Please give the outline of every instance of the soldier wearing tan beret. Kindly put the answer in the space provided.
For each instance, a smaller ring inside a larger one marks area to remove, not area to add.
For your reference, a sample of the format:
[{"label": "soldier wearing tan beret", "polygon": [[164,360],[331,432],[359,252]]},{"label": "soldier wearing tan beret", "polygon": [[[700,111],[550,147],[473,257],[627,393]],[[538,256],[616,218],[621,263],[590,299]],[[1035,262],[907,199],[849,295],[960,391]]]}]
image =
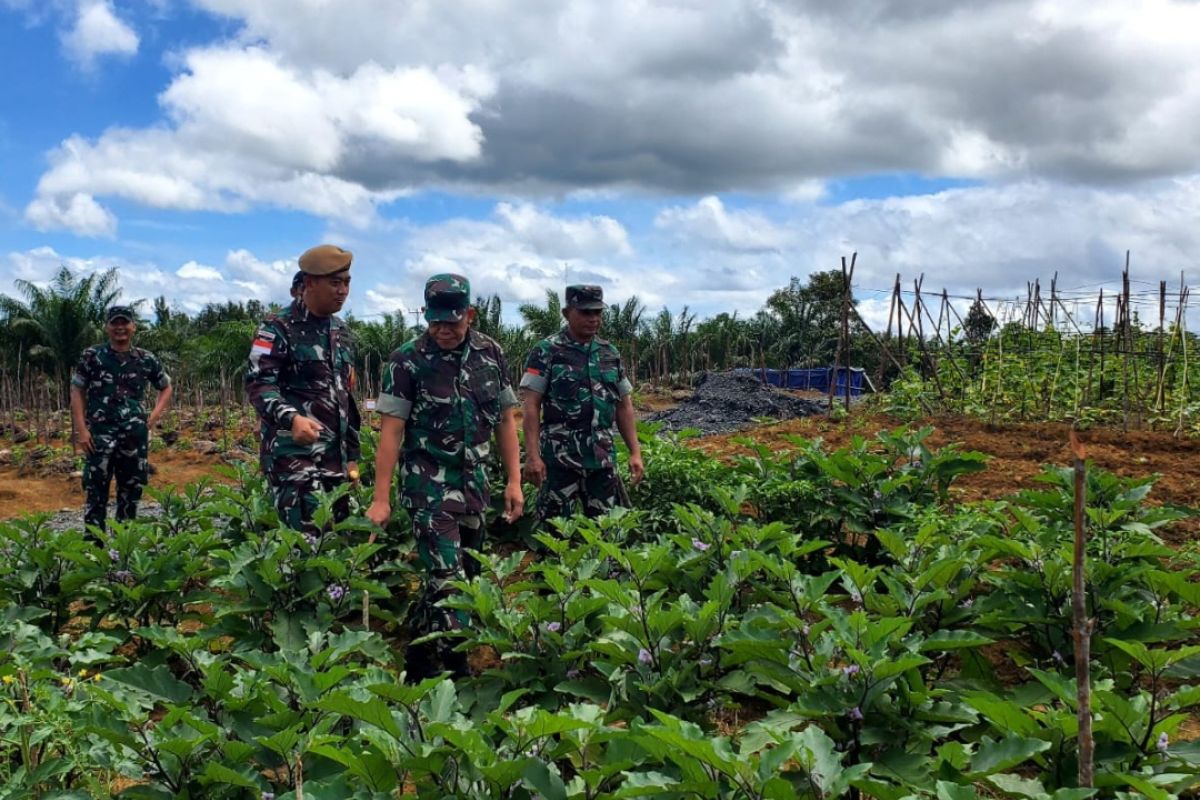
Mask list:
[{"label": "soldier wearing tan beret", "polygon": [[[329,490],[358,475],[360,415],[354,396],[353,345],[348,325],[335,314],[343,307],[350,288],[352,253],[334,245],[321,245],[307,250],[297,261],[303,280],[302,294],[285,313],[269,316],[259,327],[250,350],[245,389],[262,422],[261,465],[270,484],[282,524],[306,532],[315,547],[321,534],[311,523],[318,490]],[[339,518],[349,512],[344,503],[337,511]]]}]

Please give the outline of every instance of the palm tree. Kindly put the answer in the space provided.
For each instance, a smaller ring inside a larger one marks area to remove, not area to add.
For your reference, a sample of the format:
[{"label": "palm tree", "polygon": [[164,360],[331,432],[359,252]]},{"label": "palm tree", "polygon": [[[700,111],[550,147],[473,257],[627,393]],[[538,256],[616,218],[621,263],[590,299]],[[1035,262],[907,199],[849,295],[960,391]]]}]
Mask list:
[{"label": "palm tree", "polygon": [[531,303],[526,303],[519,306],[519,311],[534,339],[540,339],[548,337],[558,332],[563,323],[560,298],[557,292],[553,290],[546,290],[546,306],[542,307]]},{"label": "palm tree", "polygon": [[105,311],[120,295],[116,268],[79,277],[63,265],[45,288],[24,279],[13,282],[25,301],[7,296],[0,296],[0,311],[11,330],[25,346],[30,362],[42,368],[53,380],[60,403],[67,404],[70,374],[82,351],[101,340]]},{"label": "palm tree", "polygon": [[350,317],[347,322],[354,336],[356,359],[355,367],[361,383],[363,396],[374,396],[378,391],[383,365],[395,349],[416,336],[415,329],[406,326],[402,312],[382,313],[380,321],[361,321]]}]

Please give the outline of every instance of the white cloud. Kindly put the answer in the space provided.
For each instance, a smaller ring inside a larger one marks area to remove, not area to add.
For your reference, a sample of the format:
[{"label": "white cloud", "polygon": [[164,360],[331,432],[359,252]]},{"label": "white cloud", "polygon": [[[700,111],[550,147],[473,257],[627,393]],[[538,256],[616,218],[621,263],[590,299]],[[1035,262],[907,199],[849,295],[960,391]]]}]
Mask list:
[{"label": "white cloud", "polygon": [[221,281],[225,279],[219,271],[211,267],[207,267],[192,261],[185,264],[174,273],[182,279],[187,279],[209,281]]},{"label": "white cloud", "polygon": [[96,235],[94,220],[64,213],[50,214],[42,207],[63,208],[71,197],[85,196],[98,208],[94,196],[120,197],[153,207],[180,210],[244,211],[254,203],[298,210],[363,226],[374,220],[376,204],[390,201],[404,192],[403,187],[372,185],[371,166],[375,158],[415,162],[469,160],[480,156],[481,133],[469,117],[479,98],[472,93],[487,90],[486,81],[459,74],[441,78],[425,68],[387,70],[368,62],[344,79],[321,70],[311,72],[287,66],[261,48],[201,49],[187,54],[187,68],[159,98],[173,125],[137,130],[113,127],[93,142],[73,135],[50,155],[51,167],[42,177],[30,213],[44,227],[63,227],[83,235]]},{"label": "white cloud", "polygon": [[706,196],[692,206],[667,208],[658,214],[654,222],[655,226],[683,240],[701,240],[718,249],[748,253],[779,251],[793,239],[787,230],[773,223],[761,214],[753,211],[728,210],[717,196]]},{"label": "white cloud", "polygon": [[62,41],[68,55],[84,66],[90,66],[97,57],[105,55],[131,55],[137,52],[140,38],[131,27],[116,16],[110,0],[79,0],[73,26],[63,34]]},{"label": "white cloud", "polygon": [[35,198],[26,209],[26,220],[39,230],[65,228],[81,235],[111,237],[115,235],[117,227],[117,221],[114,215],[102,206],[89,194],[76,192]]}]

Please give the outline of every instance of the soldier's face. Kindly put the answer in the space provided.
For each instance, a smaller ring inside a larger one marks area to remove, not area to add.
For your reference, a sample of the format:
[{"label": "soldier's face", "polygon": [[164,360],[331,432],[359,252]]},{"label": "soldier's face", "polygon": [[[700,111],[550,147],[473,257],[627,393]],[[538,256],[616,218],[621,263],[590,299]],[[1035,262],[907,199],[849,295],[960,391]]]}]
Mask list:
[{"label": "soldier's face", "polygon": [[319,316],[328,316],[341,310],[348,296],[351,279],[349,273],[345,272],[334,275],[328,276],[306,276],[303,299],[306,306],[311,312]]},{"label": "soldier's face", "polygon": [[458,347],[464,340],[475,317],[475,309],[470,307],[463,319],[457,322],[430,322],[428,329],[430,336],[441,349],[449,350]]},{"label": "soldier's face", "polygon": [[129,343],[136,328],[134,321],[123,318],[118,318],[106,323],[106,333],[112,345],[121,345]]},{"label": "soldier's face", "polygon": [[573,307],[568,307],[564,311],[569,331],[573,338],[582,341],[588,341],[596,336],[600,327],[602,316],[602,310],[584,310]]}]

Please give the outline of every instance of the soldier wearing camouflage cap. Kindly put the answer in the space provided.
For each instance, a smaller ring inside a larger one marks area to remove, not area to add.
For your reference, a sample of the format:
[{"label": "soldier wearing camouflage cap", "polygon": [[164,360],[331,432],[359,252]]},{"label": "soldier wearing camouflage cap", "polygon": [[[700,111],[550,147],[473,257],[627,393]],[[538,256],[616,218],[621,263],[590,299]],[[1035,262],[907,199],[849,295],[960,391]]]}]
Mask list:
[{"label": "soldier wearing camouflage cap", "polygon": [[[77,443],[85,454],[83,485],[85,496],[85,524],[104,530],[110,483],[116,482],[116,520],[133,520],[148,476],[149,430],[155,426],[170,403],[172,392],[170,378],[154,354],[131,345],[136,326],[135,312],[129,306],[115,305],[107,309],[105,331],[109,342],[84,350],[71,379],[71,408]],[[142,404],[147,385],[158,389],[158,398],[148,418]]]},{"label": "soldier wearing camouflage cap", "polygon": [[[382,430],[376,456],[374,498],[366,516],[377,525],[384,526],[391,516],[391,478],[397,463],[401,464],[400,501],[412,517],[419,555],[428,575],[425,587],[410,619],[414,635],[461,629],[469,623],[466,613],[442,607],[438,603],[455,593],[450,583],[478,573],[478,564],[463,554],[463,547],[478,549],[483,541],[485,512],[491,502],[485,468],[493,436],[508,480],[503,491],[506,520],[516,520],[523,512],[519,449],[514,410],[519,405],[508,374],[507,362],[498,343],[470,327],[477,313],[470,305],[470,282],[461,275],[441,274],[429,278],[424,291],[427,332],[394,351],[383,371],[381,389],[376,408],[382,414]],[[451,649],[455,643],[443,638],[424,646],[410,646],[405,664],[410,678],[436,673],[440,665],[459,675],[466,674],[465,658]]]},{"label": "soldier wearing camouflage cap", "polygon": [[[281,523],[315,537],[317,533],[311,521],[317,502],[315,491],[328,491],[349,480],[357,479],[357,463],[360,456],[360,414],[354,395],[353,343],[348,325],[335,314],[343,307],[350,288],[352,253],[332,245],[320,245],[305,252],[299,259],[303,293],[284,313],[271,315],[261,323],[252,342],[245,382],[247,396],[261,419],[261,464],[269,483]],[[348,516],[348,505],[344,501],[335,508],[337,518]]]},{"label": "soldier wearing camouflage cap", "polygon": [[631,395],[632,389],[615,346],[597,337],[605,304],[600,286],[574,285],[566,287],[563,313],[566,323],[560,332],[536,344],[529,355],[520,385],[523,397],[523,423],[526,446],[525,478],[538,487],[537,506],[539,521],[572,514],[578,503],[588,517],[600,516],[616,505],[623,494],[615,463],[612,427],[614,421],[629,450],[629,472],[634,483],[641,480],[644,470]]}]

